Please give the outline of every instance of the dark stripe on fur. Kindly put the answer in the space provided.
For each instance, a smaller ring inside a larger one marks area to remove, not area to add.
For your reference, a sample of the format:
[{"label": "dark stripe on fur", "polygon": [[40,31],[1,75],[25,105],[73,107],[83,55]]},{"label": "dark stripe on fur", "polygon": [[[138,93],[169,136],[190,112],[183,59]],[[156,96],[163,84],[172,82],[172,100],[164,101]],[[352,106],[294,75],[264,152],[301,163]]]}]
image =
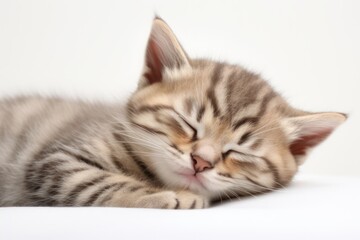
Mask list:
[{"label": "dark stripe on fur", "polygon": [[72,152],[63,148],[62,148],[58,150],[60,151],[58,152],[63,153],[76,159],[77,161],[82,162],[93,167],[97,168],[101,170],[105,170],[105,168],[103,166],[96,162],[84,156],[77,153]]},{"label": "dark stripe on fur", "polygon": [[182,120],[193,132],[192,138],[191,141],[196,141],[197,139],[197,129],[195,128],[190,124],[189,123],[186,119],[179,114],[178,115]]},{"label": "dark stripe on fur", "polygon": [[59,159],[54,159],[56,160],[50,160],[42,165],[40,168],[38,166],[38,175],[36,179],[34,179],[34,182],[40,185],[39,186],[39,187],[46,182],[47,178],[48,177],[57,174],[59,166],[63,165],[67,161]]},{"label": "dark stripe on fur", "polygon": [[181,150],[173,143],[174,144],[169,145],[176,150],[179,154],[183,154],[185,153]]},{"label": "dark stripe on fur", "polygon": [[235,122],[232,127],[234,131],[242,126],[246,124],[255,125],[258,123],[259,119],[258,117],[246,117],[244,118],[243,118]]},{"label": "dark stripe on fur", "polygon": [[200,122],[204,114],[205,110],[205,106],[203,105],[202,104],[198,111],[196,119],[197,119],[197,122]]},{"label": "dark stripe on fur", "polygon": [[154,175],[142,160],[136,155],[131,146],[124,141],[123,137],[118,133],[113,133],[113,137],[124,147],[127,152],[127,153],[138,166],[141,170],[147,177],[149,179],[153,181],[157,180],[156,179],[155,175]]},{"label": "dark stripe on fur", "polygon": [[233,129],[234,131],[240,127],[245,124],[256,125],[260,120],[262,116],[266,113],[269,102],[275,97],[276,97],[276,93],[272,91],[265,95],[265,96],[262,100],[259,111],[258,112],[255,116],[251,116],[245,117],[241,119],[236,121],[234,125],[233,123]]},{"label": "dark stripe on fur", "polygon": [[108,201],[111,200],[115,193],[124,187],[129,183],[127,182],[120,182],[113,188],[115,189],[111,189],[100,202],[100,205],[105,206]]},{"label": "dark stripe on fur", "polygon": [[177,134],[186,137],[187,135],[186,133],[178,121],[172,118],[166,119],[167,120],[163,119],[162,120],[159,116],[155,116],[156,121],[167,126],[171,129],[176,131]]},{"label": "dark stripe on fur", "polygon": [[111,153],[110,157],[111,159],[111,161],[117,169],[118,170],[122,172],[127,172],[127,171],[124,166],[120,161],[115,155],[114,153]]},{"label": "dark stripe on fur", "polygon": [[258,94],[260,90],[264,85],[263,82],[257,81],[259,76],[251,73],[243,69],[241,71],[237,70],[233,70],[233,71],[229,76],[227,80],[226,89],[226,98],[227,106],[225,119],[232,121],[232,118],[236,115],[238,111],[245,108],[250,104],[254,103],[257,99]]},{"label": "dark stripe on fur", "polygon": [[191,205],[190,208],[190,209],[194,209],[196,205],[196,200],[194,200]]},{"label": "dark stripe on fur", "polygon": [[[194,140],[195,142],[197,133],[195,128],[185,120],[183,116],[180,114],[173,108],[169,106],[163,105],[156,105],[152,106],[144,106],[140,107],[138,111],[141,112],[156,112],[160,110],[169,110],[177,114],[179,118],[181,118],[185,124],[189,126],[194,132],[192,139],[193,142]],[[177,130],[178,134],[185,136],[186,136],[186,132],[182,129],[181,125],[175,120],[172,120],[166,121],[157,116],[156,115],[156,120],[161,123],[166,125],[173,129]],[[132,125],[133,124],[151,133],[167,136],[167,134],[162,131],[132,121]]]},{"label": "dark stripe on fur", "polygon": [[187,98],[184,103],[185,108],[185,112],[189,115],[190,115],[193,107],[193,99],[189,98]]},{"label": "dark stripe on fur", "polygon": [[219,172],[217,174],[224,177],[228,178],[232,178],[231,174],[227,173],[223,173]]},{"label": "dark stripe on fur", "polygon": [[152,106],[147,105],[146,106],[142,106],[138,109],[136,111],[137,113],[146,112],[156,112],[160,110],[167,110],[176,111],[171,106],[163,105],[150,105]]},{"label": "dark stripe on fur", "polygon": [[258,139],[249,147],[253,150],[254,150],[258,149],[261,145],[263,140],[262,139]]},{"label": "dark stripe on fur", "polygon": [[110,159],[113,164],[116,168],[117,170],[123,173],[129,173],[128,169],[123,165],[122,160],[117,155],[117,150],[115,150],[113,146],[109,141],[108,139],[104,139],[104,141],[109,149],[110,151]]},{"label": "dark stripe on fur", "polygon": [[247,176],[245,176],[246,180],[250,182],[256,186],[258,186],[262,189],[259,191],[266,191],[266,189],[269,189],[267,187],[261,184],[255,180],[254,180]]},{"label": "dark stripe on fur", "polygon": [[101,182],[106,178],[110,176],[107,174],[103,174],[103,175],[87,181],[84,181],[77,185],[67,196],[63,203],[66,206],[72,206],[77,204],[74,204],[76,199],[82,192],[88,188],[100,183]]},{"label": "dark stripe on fur", "polygon": [[268,169],[270,169],[273,176],[274,182],[274,186],[272,187],[281,187],[280,179],[280,175],[276,167],[271,161],[264,157],[261,157],[267,165]]},{"label": "dark stripe on fur", "polygon": [[213,88],[213,90],[220,79],[222,72],[223,69],[225,65],[221,63],[218,63],[215,67],[213,71],[211,79],[211,83]]},{"label": "dark stripe on fur", "polygon": [[260,118],[266,113],[268,104],[269,104],[271,100],[277,96],[275,92],[271,91],[267,94],[266,94],[262,100],[261,106],[259,111],[257,115],[258,118]]},{"label": "dark stripe on fur", "polygon": [[176,204],[174,208],[177,209],[180,207],[180,203],[178,199],[174,199],[176,200]]},{"label": "dark stripe on fur", "polygon": [[220,112],[217,101],[215,94],[215,92],[213,91],[209,91],[207,95],[210,101],[213,111],[213,113],[214,117],[218,117],[220,114]]},{"label": "dark stripe on fur", "polygon": [[56,165],[60,164],[60,162],[52,161],[47,163],[42,167],[46,172],[41,172],[39,168],[36,164],[34,164],[27,169],[24,180],[25,182],[25,186],[29,193],[34,193],[39,190],[44,182],[44,177],[49,173],[48,171],[55,167]]},{"label": "dark stripe on fur", "polygon": [[110,183],[112,184],[108,184],[100,188],[90,196],[86,202],[80,205],[86,206],[90,206],[93,205],[94,202],[107,190],[114,187],[119,185],[119,183]]},{"label": "dark stripe on fur", "polygon": [[135,186],[131,187],[128,189],[130,192],[134,192],[144,187],[142,186]]},{"label": "dark stripe on fur", "polygon": [[213,113],[214,117],[218,117],[220,115],[220,111],[216,96],[215,95],[215,89],[217,84],[220,79],[224,65],[222,64],[217,64],[214,69],[211,79],[211,85],[209,89],[207,91],[207,96],[209,99],[213,109]]},{"label": "dark stripe on fur", "polygon": [[134,124],[134,125],[139,127],[140,128],[141,128],[146,131],[150,133],[162,135],[167,136],[167,134],[159,130],[148,127],[141,124],[136,123],[134,122],[131,123]]},{"label": "dark stripe on fur", "polygon": [[51,198],[56,199],[57,196],[60,192],[60,190],[67,178],[71,176],[76,173],[90,169],[88,168],[73,168],[75,169],[66,170],[58,172],[52,179],[52,183],[48,189],[47,190],[47,195]]},{"label": "dark stripe on fur", "polygon": [[226,89],[226,97],[225,95],[226,101],[226,118],[230,121],[232,120],[233,116],[235,113],[235,106],[236,108],[238,104],[234,104],[232,101],[232,96],[233,98],[234,91],[236,91],[235,86],[236,82],[237,72],[235,71],[233,71],[229,76],[227,80]]},{"label": "dark stripe on fur", "polygon": [[250,132],[245,132],[247,133],[243,134],[238,142],[238,145],[240,145],[244,143],[248,140],[252,133]]}]

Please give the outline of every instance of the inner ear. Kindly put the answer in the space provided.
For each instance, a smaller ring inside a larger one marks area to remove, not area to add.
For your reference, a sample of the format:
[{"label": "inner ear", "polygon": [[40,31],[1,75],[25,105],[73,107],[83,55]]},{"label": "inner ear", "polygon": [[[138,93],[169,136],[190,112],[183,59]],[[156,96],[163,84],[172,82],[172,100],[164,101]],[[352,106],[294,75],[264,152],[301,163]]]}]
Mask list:
[{"label": "inner ear", "polygon": [[306,157],[308,152],[319,144],[327,138],[340,124],[346,120],[346,115],[339,113],[315,113],[297,117],[293,117],[287,118],[282,121],[283,128],[286,136],[289,143],[289,149],[292,154],[300,165],[304,161]]},{"label": "inner ear", "polygon": [[307,151],[320,143],[324,140],[331,134],[332,130],[333,129],[328,129],[326,130],[321,130],[312,134],[306,135],[299,137],[292,142],[291,143],[289,147],[290,148],[290,152],[295,156],[302,156],[306,155]]},{"label": "inner ear", "polygon": [[189,66],[189,60],[186,53],[182,47],[174,34],[168,25],[160,18],[156,17],[153,22],[151,31],[146,50],[145,63],[145,67],[143,75],[145,81],[146,82],[142,84],[152,84],[163,81],[163,74],[166,68],[171,69],[178,69],[186,65]]},{"label": "inner ear", "polygon": [[150,38],[148,42],[148,43],[145,62],[147,69],[147,70],[144,74],[145,77],[150,84],[154,84],[153,83],[162,81],[162,72],[164,68],[164,65],[160,59],[160,56],[161,52],[159,51],[159,47],[156,42],[152,39]]}]

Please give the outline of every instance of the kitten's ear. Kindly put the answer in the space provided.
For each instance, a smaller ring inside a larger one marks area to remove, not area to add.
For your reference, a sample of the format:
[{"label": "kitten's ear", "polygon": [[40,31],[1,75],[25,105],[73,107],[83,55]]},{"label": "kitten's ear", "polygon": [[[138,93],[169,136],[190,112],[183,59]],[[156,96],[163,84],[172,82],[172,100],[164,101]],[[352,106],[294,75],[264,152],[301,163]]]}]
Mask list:
[{"label": "kitten's ear", "polygon": [[165,69],[171,69],[180,68],[186,65],[190,66],[188,57],[174,34],[168,25],[161,18],[155,17],[152,27],[149,39],[147,45],[145,60],[145,67],[143,75],[141,81],[139,85],[142,86],[159,82],[163,81],[163,74]]},{"label": "kitten's ear", "polygon": [[324,140],[342,123],[348,118],[345,114],[337,113],[316,113],[303,116],[293,117],[287,118],[282,121],[282,124],[289,143],[289,148],[299,165],[303,163],[309,151],[320,143]]}]

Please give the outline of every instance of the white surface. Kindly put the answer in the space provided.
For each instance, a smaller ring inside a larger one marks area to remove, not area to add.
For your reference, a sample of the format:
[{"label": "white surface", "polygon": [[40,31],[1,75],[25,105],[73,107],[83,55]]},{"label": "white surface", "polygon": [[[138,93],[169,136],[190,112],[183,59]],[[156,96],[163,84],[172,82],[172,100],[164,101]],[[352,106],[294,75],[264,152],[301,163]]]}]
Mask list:
[{"label": "white surface", "polygon": [[242,64],[261,73],[294,105],[311,111],[342,111],[350,114],[350,119],[325,143],[313,153],[303,170],[309,173],[342,174],[360,175],[360,163],[358,150],[353,144],[358,141],[360,114],[360,86],[360,0],[304,0],[242,1],[178,0],[174,1],[160,0],[146,0],[128,1],[110,0],[105,1],[89,0],[1,0],[0,5],[0,95],[26,92],[57,93],[61,95],[81,96],[86,98],[111,100],[124,97],[134,90],[142,67],[145,46],[155,11],[164,18],[172,27],[190,56],[197,57],[208,57]]},{"label": "white surface", "polygon": [[239,200],[235,200],[204,210],[163,210],[107,208],[0,208],[0,239],[4,240],[23,239],[29,240],[70,239],[149,239],[180,240],[205,239],[209,240],[230,239],[266,239],[289,240],[322,239],[333,240],[344,239],[348,240],[360,239],[360,210],[359,206],[360,198],[360,177],[322,177],[298,176],[290,187],[279,191]]}]

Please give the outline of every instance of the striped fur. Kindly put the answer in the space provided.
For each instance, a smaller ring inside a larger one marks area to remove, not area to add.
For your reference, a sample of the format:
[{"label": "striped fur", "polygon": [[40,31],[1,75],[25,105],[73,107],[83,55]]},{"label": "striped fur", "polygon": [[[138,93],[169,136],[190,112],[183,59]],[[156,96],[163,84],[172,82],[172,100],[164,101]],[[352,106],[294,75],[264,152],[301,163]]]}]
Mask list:
[{"label": "striped fur", "polygon": [[[260,77],[237,65],[201,59],[190,59],[167,24],[161,19],[155,18],[147,49],[144,70],[137,90],[125,104],[109,104],[35,96],[7,98],[0,101],[0,206],[106,206],[187,209],[207,207],[210,202],[218,199],[259,193],[281,187],[289,183],[309,151],[327,137],[347,117],[339,113],[310,113],[293,108]],[[195,172],[194,154],[200,155],[211,165],[203,172]]]}]

